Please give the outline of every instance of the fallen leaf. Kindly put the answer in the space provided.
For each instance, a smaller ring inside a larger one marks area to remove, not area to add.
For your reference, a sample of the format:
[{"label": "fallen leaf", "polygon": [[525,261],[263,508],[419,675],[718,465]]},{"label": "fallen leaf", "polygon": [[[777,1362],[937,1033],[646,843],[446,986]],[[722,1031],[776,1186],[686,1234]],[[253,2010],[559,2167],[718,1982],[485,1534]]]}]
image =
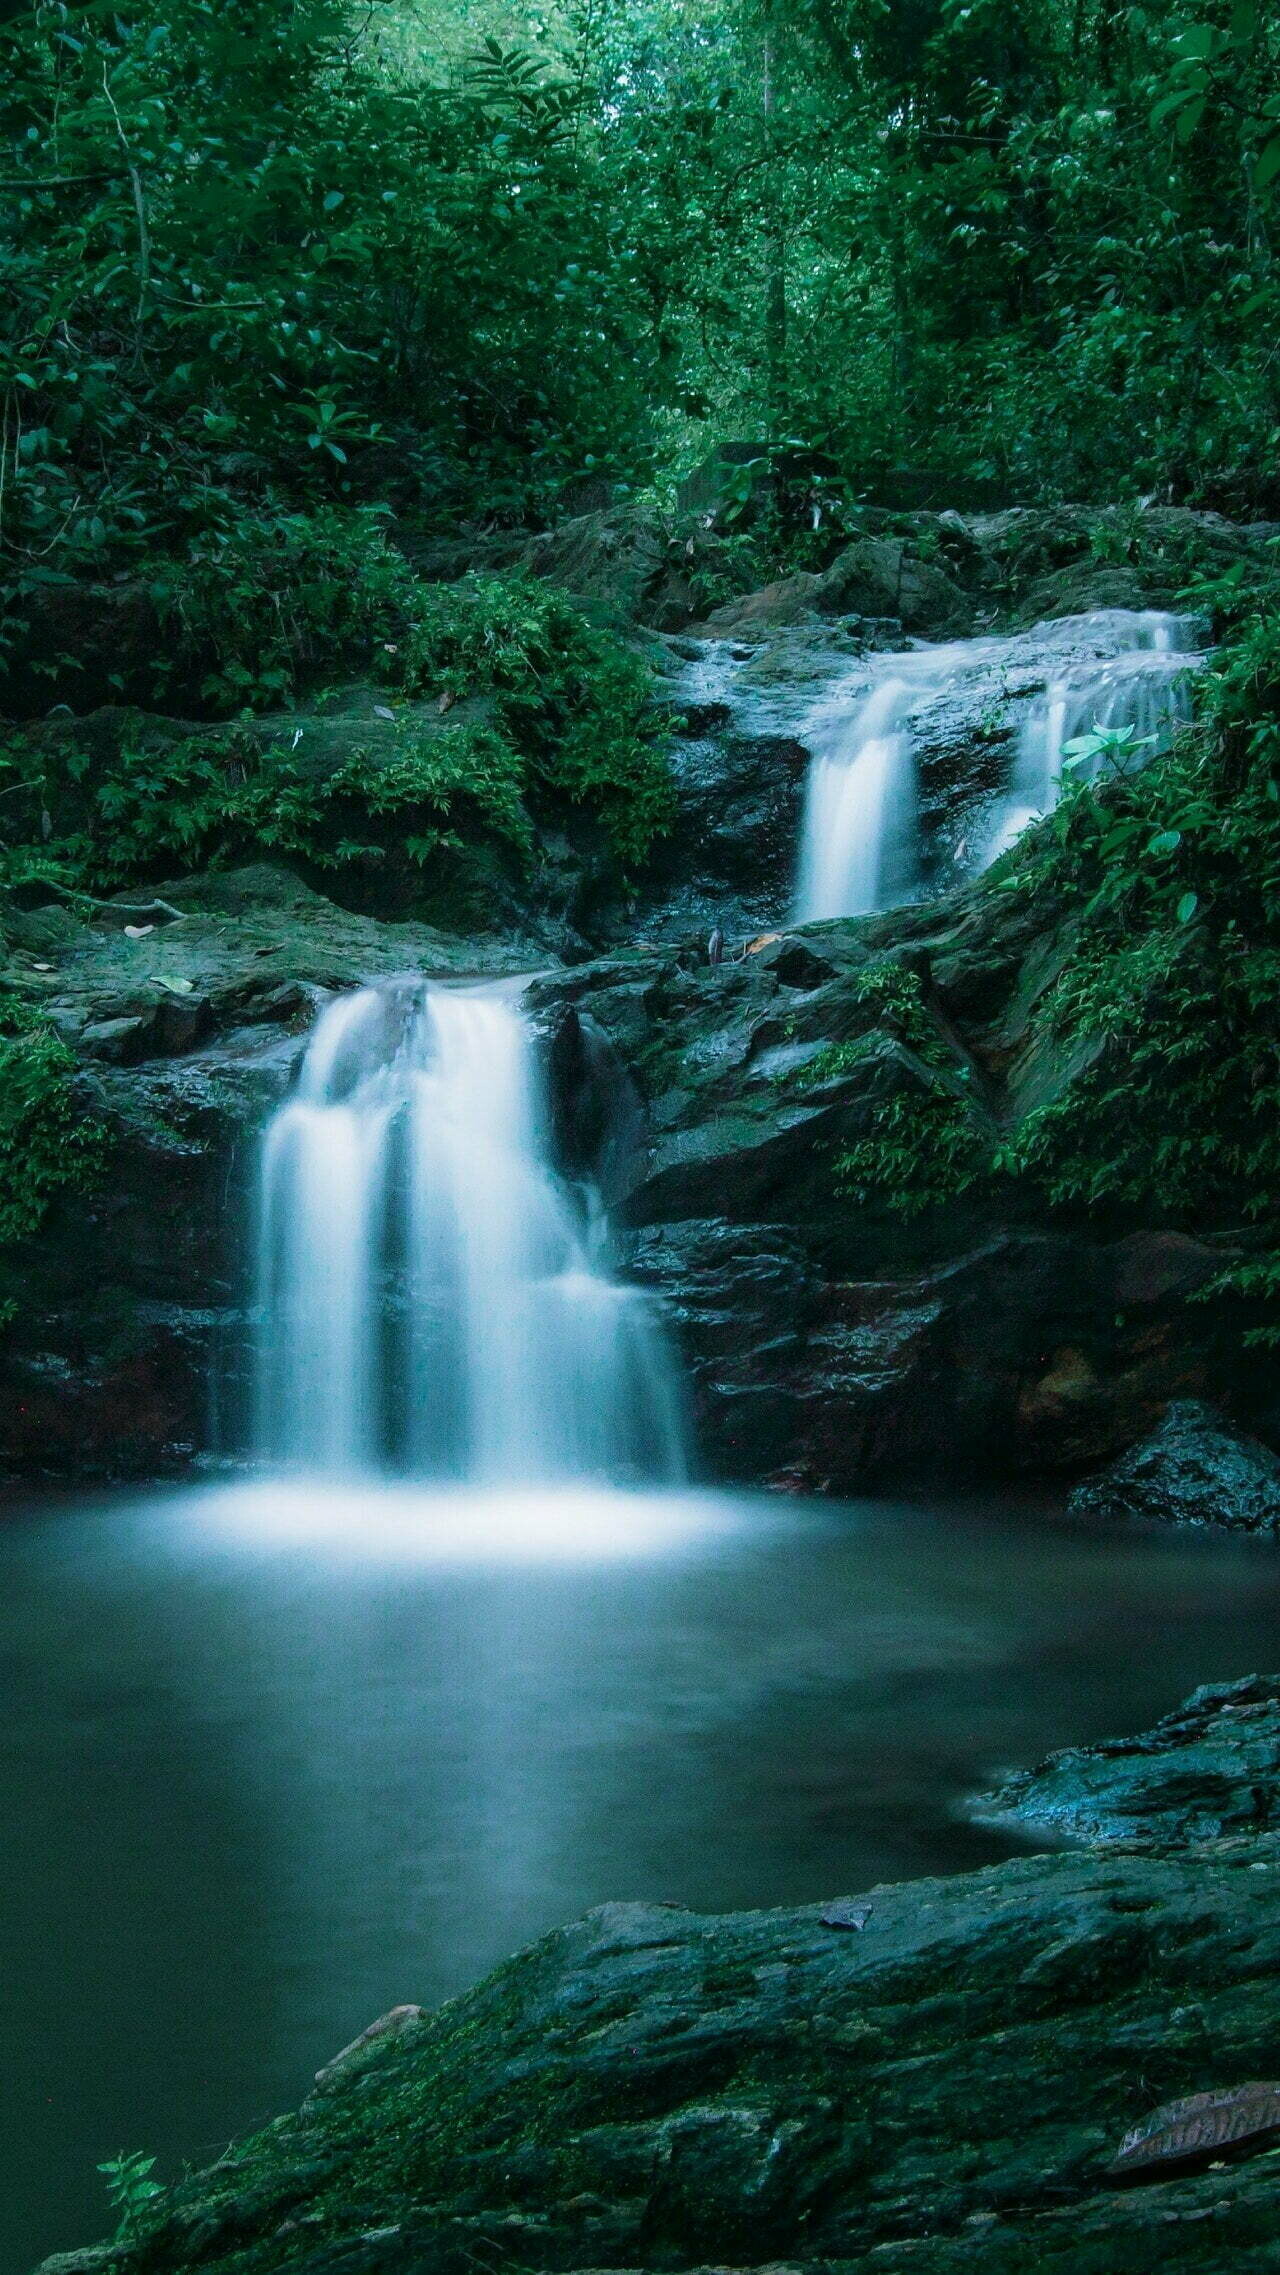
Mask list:
[{"label": "fallen leaf", "polygon": [[38,972],[48,973],[54,970],[54,966],[46,962],[34,962],[33,969]]},{"label": "fallen leaf", "polygon": [[439,714],[444,715],[454,707],[457,698],[451,691],[446,691],[440,698],[437,707]]},{"label": "fallen leaf", "polygon": [[1145,2172],[1213,2156],[1215,2151],[1262,2143],[1280,2132],[1280,2081],[1253,2081],[1233,2087],[1204,2092],[1164,2104],[1125,2135],[1108,2171],[1118,2177]]},{"label": "fallen leaf", "polygon": [[375,704],[373,708],[375,716],[394,723],[395,717],[394,711],[386,705]]},{"label": "fallen leaf", "polygon": [[123,929],[126,937],[137,940],[146,937],[155,930],[155,926],[151,924],[137,926],[133,925],[125,925]]},{"label": "fallen leaf", "polygon": [[844,1931],[862,1931],[872,1915],[872,1907],[864,1904],[839,1903],[821,1916],[821,1923],[824,1927]]},{"label": "fallen leaf", "polygon": [[782,935],[777,932],[770,932],[758,936],[747,944],[744,951],[744,955],[755,955],[780,939]]},{"label": "fallen leaf", "polygon": [[194,982],[185,978],[153,974],[151,977],[152,983],[175,995],[186,996],[194,991]]}]

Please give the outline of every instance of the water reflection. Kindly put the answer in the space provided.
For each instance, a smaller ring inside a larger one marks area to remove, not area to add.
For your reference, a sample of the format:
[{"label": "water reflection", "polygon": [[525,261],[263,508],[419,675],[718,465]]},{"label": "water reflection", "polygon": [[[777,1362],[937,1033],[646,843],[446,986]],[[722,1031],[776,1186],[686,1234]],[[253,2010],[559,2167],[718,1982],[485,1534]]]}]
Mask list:
[{"label": "water reflection", "polygon": [[318,2063],[373,2014],[399,1999],[438,2000],[550,1925],[606,1897],[664,1897],[706,1908],[799,1901],[921,1871],[963,1868],[1007,1852],[1001,1837],[957,1820],[956,1798],[1004,1764],[1151,1719],[1197,1682],[1275,1664],[1280,1568],[1268,1552],[1199,1540],[1093,1539],[990,1508],[817,1507],[712,1495],[372,1493],[316,1496],[259,1486],[113,1500],[12,1522],[0,1537],[0,1654],[7,1678],[0,1779],[9,1868],[0,1893],[0,1998],[18,2059],[0,2078],[0,2128],[22,2149],[0,2205],[0,2264],[17,2268],[104,2227],[96,2160],[144,2144],[173,2167],[296,2099]]}]

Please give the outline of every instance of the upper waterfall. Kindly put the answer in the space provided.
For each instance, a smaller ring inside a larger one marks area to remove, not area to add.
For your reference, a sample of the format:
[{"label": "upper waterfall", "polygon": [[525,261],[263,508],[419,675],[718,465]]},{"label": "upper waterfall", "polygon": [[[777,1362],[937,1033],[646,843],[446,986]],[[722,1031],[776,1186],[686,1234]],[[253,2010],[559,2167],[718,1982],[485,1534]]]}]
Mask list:
[{"label": "upper waterfall", "polygon": [[680,1401],[658,1326],[643,1295],[608,1276],[599,1210],[577,1202],[551,1168],[530,1028],[508,991],[407,984],[364,989],[327,1007],[307,1048],[296,1089],[273,1116],[263,1136],[259,1179],[256,1449],[264,1458],[327,1475],[382,1471],[485,1483],[569,1479],[676,1481],[684,1474]]},{"label": "upper waterfall", "polygon": [[806,732],[812,754],[802,827],[797,913],[802,922],[863,913],[903,895],[914,880],[916,805],[912,748],[906,721],[913,690],[903,678],[893,677],[851,699],[841,691],[815,715]]},{"label": "upper waterfall", "polygon": [[[1135,763],[1141,763],[1167,745],[1175,729],[1192,716],[1191,673],[1197,662],[1195,620],[1160,611],[1118,612],[1093,621],[1110,626],[1126,644],[1110,655],[1052,678],[1023,726],[1008,793],[997,813],[987,850],[990,860],[1010,846],[1030,822],[1052,809],[1060,795],[1065,755],[1072,741],[1096,730],[1131,729]],[[1095,775],[1103,762],[1097,758],[1084,772]]]}]

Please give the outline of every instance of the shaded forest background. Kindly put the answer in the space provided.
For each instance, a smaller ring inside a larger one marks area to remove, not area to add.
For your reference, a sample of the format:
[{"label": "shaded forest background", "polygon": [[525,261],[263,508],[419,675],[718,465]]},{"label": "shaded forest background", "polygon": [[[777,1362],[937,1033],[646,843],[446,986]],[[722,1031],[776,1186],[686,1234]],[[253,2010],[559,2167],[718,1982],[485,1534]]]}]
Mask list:
[{"label": "shaded forest background", "polygon": [[1192,0],[1184,12],[1091,0],[592,0],[539,8],[442,0],[89,0],[6,0],[3,25],[4,227],[0,261],[0,562],[10,639],[21,638],[23,596],[50,580],[123,573],[257,530],[266,545],[283,516],[378,503],[428,530],[545,524],[576,508],[643,493],[663,498],[721,443],[800,475],[796,544],[815,503],[959,504],[1152,496],[1245,512],[1279,508],[1276,228],[1280,207],[1280,19],[1255,0]]}]

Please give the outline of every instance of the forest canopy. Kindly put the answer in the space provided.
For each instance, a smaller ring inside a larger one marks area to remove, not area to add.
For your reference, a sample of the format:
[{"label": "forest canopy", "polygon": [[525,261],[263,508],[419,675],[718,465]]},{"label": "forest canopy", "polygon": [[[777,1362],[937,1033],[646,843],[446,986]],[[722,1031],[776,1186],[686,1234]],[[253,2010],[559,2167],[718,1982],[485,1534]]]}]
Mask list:
[{"label": "forest canopy", "polygon": [[668,487],[722,445],[801,467],[821,491],[903,505],[1153,495],[1240,510],[1274,509],[1280,388],[1273,237],[1280,213],[1280,19],[1257,0],[1189,0],[1184,10],[1072,0],[575,0],[540,8],[423,0],[6,0],[0,32],[6,159],[0,190],[0,566],[12,639],[20,635],[23,596],[55,580],[129,573],[255,520],[377,501],[426,531],[544,524],[577,507]]}]

